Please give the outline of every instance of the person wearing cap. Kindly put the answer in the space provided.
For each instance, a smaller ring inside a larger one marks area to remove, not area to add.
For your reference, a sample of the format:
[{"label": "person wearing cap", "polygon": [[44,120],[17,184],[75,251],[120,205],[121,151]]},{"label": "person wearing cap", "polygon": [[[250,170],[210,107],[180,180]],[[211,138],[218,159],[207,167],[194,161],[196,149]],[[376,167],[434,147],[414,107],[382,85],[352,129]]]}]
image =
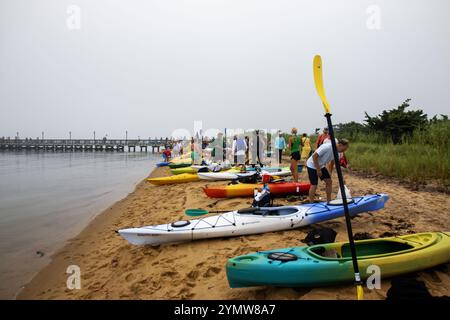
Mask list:
[{"label": "person wearing cap", "polygon": [[[331,174],[333,167],[335,164],[333,151],[331,143],[324,143],[309,157],[306,164],[309,178],[311,186],[309,192],[309,201],[313,204],[315,195],[317,188],[319,178],[325,182],[326,188],[326,192],[327,202],[331,202],[332,183]],[[345,139],[339,139],[337,145],[337,149],[338,153],[344,153],[348,148],[349,142]],[[327,168],[327,164],[329,164],[329,168]]]},{"label": "person wearing cap", "polygon": [[277,137],[275,139],[275,147],[277,154],[278,158],[278,162],[281,163],[282,161],[282,155],[283,151],[286,147],[286,143],[284,138],[282,135],[281,130],[279,130],[278,133]]},{"label": "person wearing cap", "polygon": [[330,139],[329,132],[327,127],[326,126],[323,130],[323,133],[319,135],[316,141],[315,147],[316,151],[325,141]]}]

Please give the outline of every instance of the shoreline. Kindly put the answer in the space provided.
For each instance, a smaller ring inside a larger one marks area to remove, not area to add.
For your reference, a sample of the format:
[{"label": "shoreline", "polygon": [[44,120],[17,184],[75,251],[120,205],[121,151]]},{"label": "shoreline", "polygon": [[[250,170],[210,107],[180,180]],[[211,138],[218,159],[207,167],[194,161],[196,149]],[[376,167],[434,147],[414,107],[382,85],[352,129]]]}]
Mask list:
[{"label": "shoreline", "polygon": [[[185,208],[211,208],[225,210],[248,206],[252,199],[236,198],[219,200],[207,198],[200,188],[206,184],[223,184],[223,182],[206,182],[202,181],[185,184],[158,186],[151,185],[144,180],[138,183],[132,192],[100,213],[75,237],[69,240],[64,247],[52,256],[49,264],[35,275],[31,281],[17,294],[16,299],[234,299],[354,299],[354,288],[352,284],[335,287],[303,289],[261,287],[257,288],[229,289],[224,268],[227,258],[253,251],[300,245],[307,232],[319,226],[332,228],[338,232],[337,241],[346,241],[346,232],[344,218],[332,220],[317,225],[299,229],[238,237],[214,239],[154,247],[140,247],[129,244],[114,231],[121,228],[162,223],[188,218],[182,213]],[[393,182],[351,175],[347,180],[353,194],[374,193],[387,193],[392,197],[383,210],[363,215],[352,220],[355,234],[367,232],[376,237],[389,233],[397,235],[427,231],[443,231],[450,222],[447,211],[450,206],[450,198],[444,193],[410,190]],[[447,265],[418,273],[419,279],[425,282],[432,296],[450,295],[450,273]],[[79,265],[81,273],[81,290],[70,290],[66,288],[66,270],[69,265]],[[384,299],[390,286],[390,280],[382,280],[382,289],[365,292],[366,299]],[[154,177],[168,175],[168,168],[155,168],[149,176]],[[293,204],[286,199],[276,199],[276,203]],[[308,178],[304,171],[300,176],[302,182]],[[323,188],[319,186],[319,194],[324,197]]]}]

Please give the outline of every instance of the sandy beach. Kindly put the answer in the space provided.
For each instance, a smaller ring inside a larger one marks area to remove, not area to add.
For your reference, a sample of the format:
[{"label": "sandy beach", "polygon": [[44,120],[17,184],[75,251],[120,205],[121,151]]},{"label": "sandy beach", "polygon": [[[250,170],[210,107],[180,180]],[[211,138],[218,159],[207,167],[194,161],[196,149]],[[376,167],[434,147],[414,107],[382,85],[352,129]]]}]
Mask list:
[{"label": "sandy beach", "polygon": [[[206,183],[201,181],[187,184],[153,186],[144,180],[136,187],[135,191],[100,214],[76,237],[54,256],[51,261],[19,294],[18,299],[237,299],[355,299],[355,289],[353,285],[308,289],[276,288],[265,287],[240,289],[229,289],[224,267],[228,258],[250,252],[300,245],[308,232],[316,227],[329,227],[338,232],[336,241],[347,241],[344,217],[314,226],[295,230],[231,238],[205,240],[187,243],[154,247],[142,247],[130,245],[114,231],[122,228],[158,224],[187,218],[183,212],[185,208],[200,208],[222,210],[248,207],[252,199],[239,198],[219,200],[206,197],[201,188],[207,184],[225,184],[221,182]],[[367,233],[374,237],[397,235],[420,232],[445,230],[450,224],[448,212],[450,201],[448,194],[434,191],[413,191],[404,184],[377,177],[367,177],[354,174],[346,176],[346,181],[354,196],[377,193],[386,193],[391,197],[384,210],[360,215],[352,220],[354,233]],[[450,271],[448,264],[418,273],[418,278],[424,282],[433,296],[450,295]],[[66,270],[69,265],[78,265],[81,269],[81,290],[66,289]],[[365,290],[365,299],[384,299],[390,286],[390,280],[383,280],[381,290]],[[168,168],[158,168],[151,173],[151,177],[168,175]],[[276,204],[293,204],[287,199],[276,199]],[[319,195],[324,197],[323,185],[319,185]],[[304,171],[301,175],[301,181],[307,181],[307,175]]]}]

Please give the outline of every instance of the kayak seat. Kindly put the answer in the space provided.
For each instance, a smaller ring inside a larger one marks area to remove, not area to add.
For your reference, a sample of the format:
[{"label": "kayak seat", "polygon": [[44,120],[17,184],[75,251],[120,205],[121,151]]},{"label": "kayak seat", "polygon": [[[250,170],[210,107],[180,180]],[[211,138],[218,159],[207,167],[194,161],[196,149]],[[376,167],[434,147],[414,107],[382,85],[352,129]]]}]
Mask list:
[{"label": "kayak seat", "polygon": [[284,208],[273,210],[263,209],[265,208],[254,207],[256,208],[251,208],[241,209],[237,211],[238,213],[245,214],[261,215],[266,216],[264,215],[273,216],[280,216],[289,215],[297,212],[298,210],[295,208]]},{"label": "kayak seat", "polygon": [[327,249],[324,247],[319,247],[312,250],[312,251],[317,254],[324,257],[331,258],[340,258],[340,256],[336,250],[334,249]]}]

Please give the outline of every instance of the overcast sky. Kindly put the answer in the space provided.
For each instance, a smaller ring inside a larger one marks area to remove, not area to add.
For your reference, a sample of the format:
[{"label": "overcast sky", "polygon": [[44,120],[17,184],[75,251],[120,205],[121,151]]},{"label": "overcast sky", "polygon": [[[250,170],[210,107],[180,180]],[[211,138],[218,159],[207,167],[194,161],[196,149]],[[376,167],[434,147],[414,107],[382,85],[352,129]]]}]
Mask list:
[{"label": "overcast sky", "polygon": [[[176,128],[193,129],[195,119],[203,121],[203,128],[280,128],[286,131],[295,126],[303,133],[326,125],[321,104],[314,87],[312,65],[314,54],[322,54],[325,88],[336,122],[363,121],[365,110],[373,115],[400,104],[406,98],[412,98],[412,106],[422,108],[430,115],[449,112],[450,0],[364,1],[225,0],[158,0],[88,0],[84,1],[46,0],[0,0],[0,136],[14,136],[18,130],[21,137],[38,137],[45,130],[45,137],[65,138],[70,130],[73,138],[92,137],[94,129],[99,137],[123,138],[127,129],[130,137],[167,136]],[[80,11],[80,25],[77,24],[77,7]]]}]

